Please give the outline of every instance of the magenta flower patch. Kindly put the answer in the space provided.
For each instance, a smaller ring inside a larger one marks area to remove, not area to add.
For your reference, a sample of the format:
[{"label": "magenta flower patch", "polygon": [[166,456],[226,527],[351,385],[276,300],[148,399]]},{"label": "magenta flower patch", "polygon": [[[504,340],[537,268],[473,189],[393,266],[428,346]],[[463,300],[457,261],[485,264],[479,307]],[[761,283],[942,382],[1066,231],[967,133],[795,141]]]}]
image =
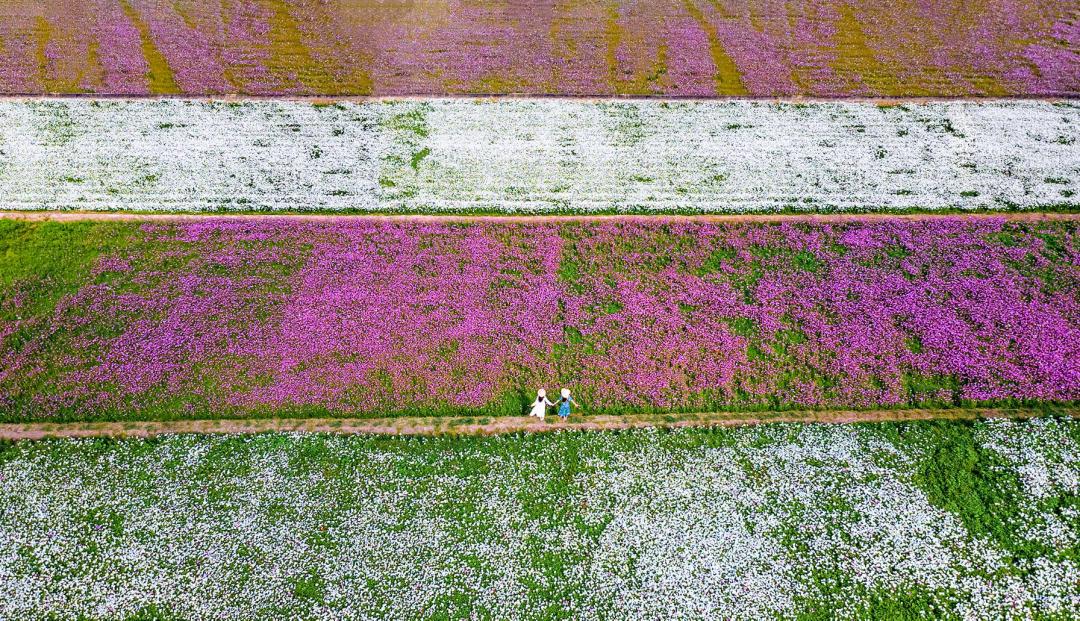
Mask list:
[{"label": "magenta flower patch", "polygon": [[49,0],[7,0],[0,22],[0,93],[333,95],[458,94],[510,94],[722,96],[933,96],[1076,95],[1079,86],[1075,52],[1080,41],[1074,3],[1027,0],[987,0],[974,6],[965,0],[901,3],[878,0],[774,2],[710,2],[703,0],[623,0],[599,3],[461,1],[431,2],[248,0],[182,2]]},{"label": "magenta flower patch", "polygon": [[958,217],[914,219],[865,218],[839,222],[729,223],[659,218],[603,221],[440,223],[378,219],[309,221],[265,218],[142,226],[126,249],[97,258],[82,282],[50,309],[29,312],[25,286],[17,281],[0,293],[3,315],[0,394],[6,419],[274,415],[521,414],[537,388],[570,387],[588,412],[776,407],[890,407],[904,404],[1076,400],[1080,395],[1080,250],[1073,221],[1028,222]]}]

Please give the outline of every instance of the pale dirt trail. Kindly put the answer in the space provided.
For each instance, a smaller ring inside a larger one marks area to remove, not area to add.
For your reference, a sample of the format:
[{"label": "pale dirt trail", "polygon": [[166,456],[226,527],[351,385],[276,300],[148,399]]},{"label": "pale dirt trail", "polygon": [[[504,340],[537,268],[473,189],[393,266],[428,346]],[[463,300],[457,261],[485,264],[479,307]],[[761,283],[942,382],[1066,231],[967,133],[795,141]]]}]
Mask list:
[{"label": "pale dirt trail", "polygon": [[779,96],[757,95],[680,96],[671,94],[655,95],[572,95],[528,93],[487,93],[475,92],[461,95],[449,94],[321,95],[248,95],[235,94],[213,95],[136,95],[97,93],[37,94],[30,93],[20,94],[12,93],[0,95],[0,101],[13,101],[17,102],[71,100],[138,101],[173,100],[197,102],[236,102],[285,101],[325,105],[337,103],[379,103],[405,101],[421,101],[453,100],[477,102],[496,102],[502,100],[525,101],[548,101],[555,100],[588,103],[634,102],[727,103],[747,101],[770,104],[870,104],[885,106],[958,102],[990,103],[998,101],[1027,101],[1069,104],[1075,102],[1075,97],[1060,95],[1035,95],[1025,94],[1001,96],[983,95],[942,95],[932,96],[918,95],[896,96]]},{"label": "pale dirt trail", "polygon": [[[204,420],[0,424],[0,440],[35,440],[49,438],[116,437],[150,437],[166,434],[248,434],[278,432],[396,435],[401,436],[444,435],[465,435],[480,436],[522,432],[529,433],[568,430],[606,431],[645,428],[707,427],[753,425],[772,423],[809,423],[842,424],[870,422],[933,420],[970,420],[990,418],[1028,419],[1044,414],[1045,410],[1017,408],[957,408],[953,409],[841,410],[764,412],[730,412],[653,415],[616,415],[572,416],[566,423],[550,415],[544,422],[530,417],[406,417],[360,419],[228,419]],[[1080,419],[1080,404],[1054,408],[1056,413]]]},{"label": "pale dirt trail", "polygon": [[201,220],[234,220],[256,218],[276,218],[306,221],[366,220],[392,222],[516,223],[631,221],[684,221],[732,223],[755,222],[807,222],[836,223],[872,220],[915,220],[964,218],[969,219],[1000,219],[1029,222],[1052,221],[1080,221],[1080,212],[1057,212],[945,213],[939,214],[927,213],[905,214],[889,213],[777,214],[769,213],[747,214],[703,214],[683,215],[659,213],[655,215],[641,214],[613,214],[591,215],[584,214],[486,215],[449,214],[443,215],[367,213],[335,214],[331,213],[275,213],[271,212],[244,214],[216,213],[140,213],[105,211],[0,211],[0,219],[65,222],[84,221],[136,221],[185,222]]}]

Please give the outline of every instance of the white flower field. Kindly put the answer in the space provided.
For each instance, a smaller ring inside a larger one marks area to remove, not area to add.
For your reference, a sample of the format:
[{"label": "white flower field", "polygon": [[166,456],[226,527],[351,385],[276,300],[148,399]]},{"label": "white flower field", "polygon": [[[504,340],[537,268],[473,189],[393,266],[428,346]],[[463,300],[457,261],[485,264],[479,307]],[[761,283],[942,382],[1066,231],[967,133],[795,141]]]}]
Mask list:
[{"label": "white flower field", "polygon": [[718,213],[915,210],[1074,209],[1080,174],[1080,108],[1072,103],[1017,101],[911,103],[893,106],[854,102],[806,103],[659,101],[489,100],[435,99],[319,105],[300,101],[213,102],[174,100],[6,100],[0,103],[0,201],[6,210],[231,211],[461,213]]},{"label": "white flower field", "polygon": [[844,426],[775,425],[740,429],[520,435],[475,439],[266,435],[247,437],[173,436],[157,440],[71,440],[12,444],[0,451],[0,618],[95,618],[302,619],[532,618],[607,619],[938,618],[981,619],[1073,618],[1080,613],[1080,424],[1041,418],[1033,422],[927,423]]}]

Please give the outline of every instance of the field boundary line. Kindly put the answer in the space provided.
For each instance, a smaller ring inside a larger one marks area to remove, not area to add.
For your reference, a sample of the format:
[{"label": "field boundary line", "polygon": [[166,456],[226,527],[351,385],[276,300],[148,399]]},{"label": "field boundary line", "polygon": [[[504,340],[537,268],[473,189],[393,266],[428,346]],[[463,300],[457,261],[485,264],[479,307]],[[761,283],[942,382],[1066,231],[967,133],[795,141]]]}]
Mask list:
[{"label": "field boundary line", "polygon": [[304,221],[318,221],[359,220],[395,222],[511,223],[554,222],[653,221],[661,220],[730,223],[755,222],[809,222],[836,223],[872,220],[987,219],[1004,219],[1010,221],[1080,221],[1080,211],[1027,211],[954,213],[893,213],[873,212],[865,213],[791,214],[787,213],[703,214],[675,214],[659,213],[652,215],[635,213],[621,214],[508,214],[504,215],[434,214],[353,213],[337,214],[329,212],[311,213],[276,213],[270,212],[248,213],[138,213],[114,211],[59,211],[18,210],[14,211],[0,211],[0,219],[40,222],[115,221],[186,222],[204,220],[233,220],[277,218]]},{"label": "field boundary line", "polygon": [[566,423],[551,415],[543,421],[530,417],[470,417],[464,416],[368,418],[286,418],[46,423],[0,423],[0,440],[37,440],[49,438],[126,437],[148,437],[177,434],[249,434],[286,432],[407,436],[443,435],[471,435],[476,436],[573,430],[578,431],[602,431],[647,428],[724,427],[782,423],[850,424],[854,423],[938,420],[1029,419],[1052,413],[1080,419],[1080,404],[1041,408],[974,408],[855,410],[809,410],[670,414],[573,416]]},{"label": "field boundary line", "polygon": [[509,93],[495,93],[473,92],[461,94],[447,93],[387,93],[376,95],[342,95],[332,94],[298,95],[294,94],[262,95],[234,93],[218,94],[135,95],[116,93],[59,93],[9,92],[0,94],[0,101],[23,102],[28,101],[85,100],[118,101],[171,101],[239,103],[269,101],[284,101],[317,104],[352,103],[379,103],[403,101],[419,101],[458,100],[470,102],[494,102],[502,100],[533,101],[565,101],[587,103],[628,102],[717,103],[747,102],[773,104],[832,104],[921,105],[937,103],[970,102],[978,104],[1008,101],[1071,104],[1080,96],[1080,92],[1045,94],[982,95],[978,94],[944,95],[913,95],[847,96],[795,95],[783,96],[761,95],[715,95],[711,96],[666,94],[652,95],[631,94],[585,95],[550,94],[529,92]]}]

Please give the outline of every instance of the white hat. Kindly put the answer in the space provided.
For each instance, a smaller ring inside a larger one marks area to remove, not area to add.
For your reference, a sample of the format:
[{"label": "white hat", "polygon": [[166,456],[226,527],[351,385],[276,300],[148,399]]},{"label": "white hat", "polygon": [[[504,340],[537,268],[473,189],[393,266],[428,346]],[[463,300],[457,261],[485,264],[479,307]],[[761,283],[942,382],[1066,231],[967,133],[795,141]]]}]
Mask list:
[{"label": "white hat", "polygon": [[542,398],[546,397],[546,391],[543,389],[539,389],[537,393],[538,398]]},{"label": "white hat", "polygon": [[570,390],[566,388],[562,388],[564,389],[561,389],[561,395],[564,399],[570,396]]}]

